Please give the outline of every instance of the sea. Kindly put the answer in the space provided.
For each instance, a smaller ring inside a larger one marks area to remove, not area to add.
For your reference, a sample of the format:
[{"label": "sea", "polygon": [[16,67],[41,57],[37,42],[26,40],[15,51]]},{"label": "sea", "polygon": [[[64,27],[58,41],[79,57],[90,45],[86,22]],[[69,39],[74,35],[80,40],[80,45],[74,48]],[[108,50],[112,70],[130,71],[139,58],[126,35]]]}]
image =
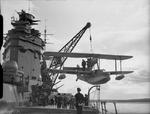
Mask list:
[{"label": "sea", "polygon": [[[117,108],[117,114],[150,114],[150,102],[148,103],[120,103],[116,104]],[[115,109],[113,104],[108,104],[106,105],[107,113],[105,114],[116,114]]]}]

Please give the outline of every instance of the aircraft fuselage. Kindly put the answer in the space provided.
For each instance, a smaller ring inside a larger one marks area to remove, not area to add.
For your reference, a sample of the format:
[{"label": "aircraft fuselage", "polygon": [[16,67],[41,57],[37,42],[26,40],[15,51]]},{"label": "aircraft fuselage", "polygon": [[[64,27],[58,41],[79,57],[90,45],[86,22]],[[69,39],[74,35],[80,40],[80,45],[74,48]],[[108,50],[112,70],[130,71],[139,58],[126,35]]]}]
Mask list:
[{"label": "aircraft fuselage", "polygon": [[90,75],[80,74],[78,74],[78,78],[81,80],[93,85],[99,84],[103,84],[109,81],[110,79],[110,75],[107,73],[102,72],[104,71],[98,70],[94,70]]}]

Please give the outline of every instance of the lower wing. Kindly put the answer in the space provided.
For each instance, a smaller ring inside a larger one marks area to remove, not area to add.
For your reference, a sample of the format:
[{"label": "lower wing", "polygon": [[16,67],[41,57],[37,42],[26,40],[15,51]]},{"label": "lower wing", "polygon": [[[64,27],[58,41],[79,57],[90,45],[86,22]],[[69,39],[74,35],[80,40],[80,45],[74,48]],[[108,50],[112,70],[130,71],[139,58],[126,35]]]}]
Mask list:
[{"label": "lower wing", "polygon": [[85,71],[71,70],[65,70],[53,69],[49,69],[49,72],[54,73],[61,73],[74,74],[90,74],[92,72],[90,71]]},{"label": "lower wing", "polygon": [[132,71],[105,71],[105,73],[109,73],[111,75],[124,74],[128,74],[134,72]]}]

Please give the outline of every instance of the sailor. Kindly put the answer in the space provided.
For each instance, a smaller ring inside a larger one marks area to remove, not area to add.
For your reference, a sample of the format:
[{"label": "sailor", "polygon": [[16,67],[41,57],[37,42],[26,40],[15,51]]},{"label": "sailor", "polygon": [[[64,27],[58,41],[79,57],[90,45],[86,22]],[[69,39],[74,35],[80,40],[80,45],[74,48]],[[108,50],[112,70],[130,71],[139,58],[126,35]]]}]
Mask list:
[{"label": "sailor", "polygon": [[56,99],[57,103],[57,108],[61,108],[62,104],[62,97],[60,93],[58,93],[57,100]]},{"label": "sailor", "polygon": [[82,65],[84,71],[86,67],[86,62],[83,58],[82,61]]},{"label": "sailor", "polygon": [[70,109],[74,109],[75,101],[75,99],[73,95],[72,95],[69,101],[70,107]]},{"label": "sailor", "polygon": [[67,108],[67,102],[68,104],[67,100],[68,101],[66,94],[64,93],[62,97],[62,108],[68,109]]},{"label": "sailor", "polygon": [[88,58],[87,61],[87,67],[88,69],[92,69],[92,58]]},{"label": "sailor", "polygon": [[82,108],[84,101],[84,97],[82,93],[80,93],[81,89],[79,88],[77,88],[77,94],[75,95],[76,103],[77,114],[82,114]]},{"label": "sailor", "polygon": [[88,106],[88,95],[86,93],[84,98],[85,106]]}]

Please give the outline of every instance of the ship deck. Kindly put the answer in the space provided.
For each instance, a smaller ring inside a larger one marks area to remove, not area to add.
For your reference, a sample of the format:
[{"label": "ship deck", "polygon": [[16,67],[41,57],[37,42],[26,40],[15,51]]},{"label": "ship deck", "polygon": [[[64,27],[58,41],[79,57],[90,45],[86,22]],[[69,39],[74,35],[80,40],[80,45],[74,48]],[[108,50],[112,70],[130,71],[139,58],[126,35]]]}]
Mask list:
[{"label": "ship deck", "polygon": [[[45,106],[47,107],[39,106],[37,107],[16,107],[13,113],[14,114],[76,114],[76,109],[60,109],[53,107]],[[91,109],[85,108],[84,107],[83,112],[82,114],[99,114],[99,111],[95,109]]]}]

